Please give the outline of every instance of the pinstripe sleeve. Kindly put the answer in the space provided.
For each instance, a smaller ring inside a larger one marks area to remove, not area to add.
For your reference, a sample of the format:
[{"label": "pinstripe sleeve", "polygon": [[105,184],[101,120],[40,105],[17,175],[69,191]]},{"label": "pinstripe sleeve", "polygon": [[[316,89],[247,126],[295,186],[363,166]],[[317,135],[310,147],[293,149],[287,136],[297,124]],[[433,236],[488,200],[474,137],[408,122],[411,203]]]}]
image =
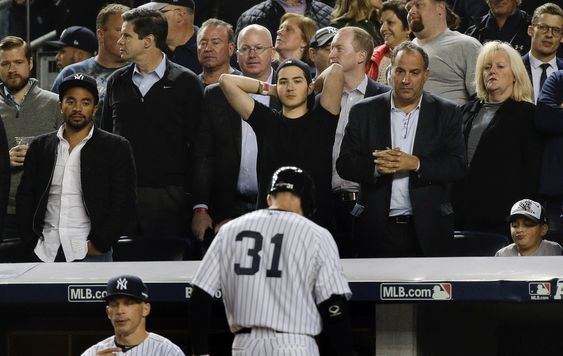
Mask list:
[{"label": "pinstripe sleeve", "polygon": [[317,256],[318,262],[318,274],[315,285],[314,292],[316,303],[319,304],[328,299],[332,295],[343,295],[349,300],[352,294],[342,268],[339,257],[337,248],[333,238],[328,231],[324,229],[320,231],[319,242],[319,252]]},{"label": "pinstripe sleeve", "polygon": [[222,240],[221,237],[221,231],[215,238],[200,264],[194,277],[191,283],[213,296],[220,287],[220,245]]}]

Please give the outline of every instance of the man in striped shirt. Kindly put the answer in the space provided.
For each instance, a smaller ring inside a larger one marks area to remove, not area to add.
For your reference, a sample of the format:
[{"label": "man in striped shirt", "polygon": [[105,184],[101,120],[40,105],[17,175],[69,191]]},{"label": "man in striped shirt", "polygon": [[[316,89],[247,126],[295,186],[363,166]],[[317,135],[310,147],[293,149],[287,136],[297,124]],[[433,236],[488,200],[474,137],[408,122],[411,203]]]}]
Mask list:
[{"label": "man in striped shirt", "polygon": [[249,213],[224,225],[212,243],[192,281],[193,288],[190,303],[193,355],[204,355],[208,353],[207,337],[212,295],[221,290],[227,317],[231,331],[236,334],[232,345],[233,355],[266,355],[285,354],[314,356],[319,354],[314,337],[324,329],[337,355],[352,355],[351,331],[348,313],[348,299],[352,296],[341,266],[336,244],[328,231],[303,216],[311,216],[314,211],[314,186],[309,174],[296,167],[282,167],[274,173],[267,200],[269,208]]},{"label": "man in striped shirt", "polygon": [[124,275],[109,279],[107,286],[107,293],[105,297],[107,302],[106,313],[114,328],[115,335],[109,337],[86,350],[81,356],[119,355],[136,356],[185,356],[180,348],[167,339],[159,335],[146,331],[146,318],[149,314],[151,307],[148,301],[148,288],[138,276]]}]

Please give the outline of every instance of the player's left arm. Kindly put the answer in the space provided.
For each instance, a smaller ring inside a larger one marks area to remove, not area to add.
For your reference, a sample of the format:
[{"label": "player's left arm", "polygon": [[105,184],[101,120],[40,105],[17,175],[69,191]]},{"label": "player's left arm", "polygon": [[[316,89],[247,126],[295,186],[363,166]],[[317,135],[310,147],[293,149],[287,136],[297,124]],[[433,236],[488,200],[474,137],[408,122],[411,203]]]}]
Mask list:
[{"label": "player's left arm", "polygon": [[192,339],[192,355],[208,355],[208,337],[212,315],[212,296],[200,288],[192,284],[192,293],[190,299],[189,310],[190,316],[189,323],[189,327],[191,331]]},{"label": "player's left arm", "polygon": [[345,295],[333,295],[329,298],[318,305],[318,309],[321,315],[323,323],[323,331],[330,342],[331,350],[334,350],[334,355],[343,356],[348,356],[353,354],[352,332],[349,311],[349,304]]}]

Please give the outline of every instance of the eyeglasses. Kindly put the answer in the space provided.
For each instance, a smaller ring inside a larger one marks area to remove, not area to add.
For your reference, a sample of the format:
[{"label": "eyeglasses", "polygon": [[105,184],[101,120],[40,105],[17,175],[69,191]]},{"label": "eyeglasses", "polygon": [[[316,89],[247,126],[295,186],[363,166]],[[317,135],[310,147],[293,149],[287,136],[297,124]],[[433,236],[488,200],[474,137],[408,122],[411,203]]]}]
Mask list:
[{"label": "eyeglasses", "polygon": [[542,34],[546,34],[550,29],[553,35],[558,37],[562,35],[563,31],[563,29],[559,27],[553,27],[546,25],[542,23],[537,23],[539,24],[534,25]]},{"label": "eyeglasses", "polygon": [[239,54],[244,55],[250,54],[253,50],[254,51],[256,55],[260,55],[264,53],[267,50],[272,48],[272,46],[266,47],[259,46],[253,47],[248,46],[244,46],[237,50],[237,51]]}]

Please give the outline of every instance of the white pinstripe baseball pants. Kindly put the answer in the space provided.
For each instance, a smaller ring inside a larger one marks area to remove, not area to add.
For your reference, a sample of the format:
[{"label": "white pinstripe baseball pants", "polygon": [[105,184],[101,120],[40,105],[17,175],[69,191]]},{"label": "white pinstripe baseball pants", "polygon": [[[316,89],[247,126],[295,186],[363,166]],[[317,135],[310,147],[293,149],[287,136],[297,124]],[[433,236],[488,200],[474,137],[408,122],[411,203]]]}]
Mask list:
[{"label": "white pinstripe baseball pants", "polygon": [[300,334],[278,333],[270,329],[258,328],[252,328],[251,333],[245,334],[237,334],[234,339],[232,347],[232,356],[319,356],[319,351],[315,339],[311,336]]}]

